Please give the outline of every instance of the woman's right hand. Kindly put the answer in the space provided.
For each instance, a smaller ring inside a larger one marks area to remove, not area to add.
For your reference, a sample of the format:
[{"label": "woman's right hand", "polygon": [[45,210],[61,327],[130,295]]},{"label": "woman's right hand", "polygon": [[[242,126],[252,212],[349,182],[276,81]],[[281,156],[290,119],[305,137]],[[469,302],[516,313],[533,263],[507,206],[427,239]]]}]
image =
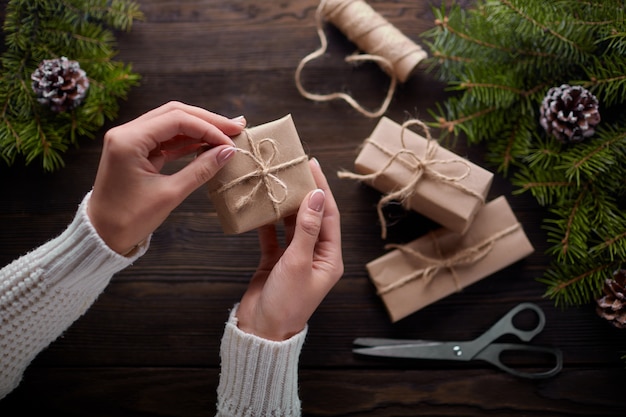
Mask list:
[{"label": "woman's right hand", "polygon": [[[232,119],[192,106],[177,102],[170,102],[120,126],[111,129],[105,134],[102,154],[88,208],[88,214],[92,223],[101,237],[110,248],[121,254],[126,254],[150,235],[187,196],[210,179],[234,154],[234,145],[230,137],[238,134],[244,129],[246,122],[242,116]],[[166,163],[190,154],[199,154],[190,163],[171,176],[159,173]]]}]

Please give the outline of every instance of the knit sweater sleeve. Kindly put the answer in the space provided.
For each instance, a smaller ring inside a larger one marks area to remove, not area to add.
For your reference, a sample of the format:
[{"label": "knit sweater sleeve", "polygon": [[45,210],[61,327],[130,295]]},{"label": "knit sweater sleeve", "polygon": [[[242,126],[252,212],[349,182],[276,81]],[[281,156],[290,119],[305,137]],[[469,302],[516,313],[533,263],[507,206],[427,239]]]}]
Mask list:
[{"label": "knit sweater sleeve", "polygon": [[238,305],[234,306],[226,326],[220,348],[221,370],[218,392],[217,417],[261,416],[272,417],[295,417],[301,415],[301,406],[298,394],[298,365],[299,357],[307,332],[307,328],[284,342],[270,341],[244,332],[238,328],[236,313]]},{"label": "knit sweater sleeve", "polygon": [[113,274],[127,267],[146,252],[149,244],[148,240],[127,256],[120,255],[110,249],[99,236],[88,218],[87,209],[91,193],[84,198],[73,221],[61,235],[14,261],[0,270],[0,353],[0,399],[18,385],[25,369],[35,357],[40,352],[59,336],[90,307],[109,282]]}]

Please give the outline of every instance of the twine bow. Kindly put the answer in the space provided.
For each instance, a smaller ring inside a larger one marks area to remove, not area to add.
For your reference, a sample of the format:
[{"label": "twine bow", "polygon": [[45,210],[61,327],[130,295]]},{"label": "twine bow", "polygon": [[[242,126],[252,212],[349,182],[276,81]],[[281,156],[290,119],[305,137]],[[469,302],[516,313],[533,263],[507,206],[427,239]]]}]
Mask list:
[{"label": "twine bow", "polygon": [[[477,198],[484,203],[484,197],[479,193],[465,186],[459,182],[468,176],[471,171],[471,165],[466,161],[460,158],[452,159],[434,159],[439,145],[431,136],[428,128],[421,120],[413,119],[402,124],[400,136],[402,148],[395,153],[369,138],[365,141],[389,157],[385,165],[376,172],[368,174],[357,174],[343,171],[338,173],[339,178],[346,178],[372,182],[381,175],[396,162],[401,164],[411,172],[411,176],[404,186],[383,196],[377,205],[377,211],[381,227],[381,238],[385,240],[387,235],[386,222],[383,212],[383,207],[393,200],[400,201],[405,208],[409,209],[410,199],[417,191],[417,186],[424,175],[432,179],[449,185]],[[414,151],[407,148],[405,144],[404,135],[407,127],[417,125],[425,131],[427,142],[424,156],[420,158]],[[446,175],[437,171],[433,165],[460,164],[466,168],[462,174],[456,176]]]},{"label": "twine bow", "polygon": [[454,267],[470,265],[475,263],[481,260],[489,254],[495,245],[496,241],[516,231],[521,227],[520,222],[508,227],[473,246],[457,252],[448,257],[444,257],[441,253],[437,240],[433,238],[439,258],[433,258],[425,255],[405,245],[390,244],[384,247],[388,249],[397,249],[410,257],[427,264],[427,266],[417,270],[379,289],[378,294],[383,295],[388,293],[418,279],[424,279],[427,286],[442,268],[448,268],[452,274],[456,287],[459,292],[462,288],[459,278]]},{"label": "twine bow", "polygon": [[[267,195],[271,202],[277,217],[280,217],[280,204],[284,202],[288,196],[288,188],[284,181],[279,178],[275,173],[287,169],[307,160],[307,156],[303,155],[292,160],[273,165],[275,159],[279,154],[277,142],[271,138],[264,138],[255,143],[247,129],[244,130],[247,138],[250,151],[240,148],[235,148],[238,152],[250,158],[258,168],[221,186],[216,192],[220,193],[224,192],[238,185],[255,178],[259,178],[252,189],[246,194],[240,197],[236,202],[234,207],[237,212],[251,202],[258,191],[264,186],[267,191]],[[270,144],[270,151],[265,158],[261,148],[265,144]],[[282,192],[278,196],[271,183],[275,183]]]}]

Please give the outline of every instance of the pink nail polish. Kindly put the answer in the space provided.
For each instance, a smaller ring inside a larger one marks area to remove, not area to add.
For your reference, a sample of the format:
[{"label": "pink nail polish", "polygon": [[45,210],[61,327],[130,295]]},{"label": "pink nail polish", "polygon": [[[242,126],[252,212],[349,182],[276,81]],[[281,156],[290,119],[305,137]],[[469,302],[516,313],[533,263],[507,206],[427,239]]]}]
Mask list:
[{"label": "pink nail polish", "polygon": [[217,156],[217,160],[220,165],[223,164],[233,156],[236,151],[236,148],[232,147],[228,147],[223,149],[219,152]]},{"label": "pink nail polish", "polygon": [[242,115],[239,116],[231,119],[234,123],[235,122],[241,126],[244,127],[246,126],[246,121],[244,116]]},{"label": "pink nail polish", "polygon": [[325,202],[325,195],[324,191],[320,189],[316,189],[309,198],[308,205],[309,208],[317,212],[321,212],[324,206]]}]

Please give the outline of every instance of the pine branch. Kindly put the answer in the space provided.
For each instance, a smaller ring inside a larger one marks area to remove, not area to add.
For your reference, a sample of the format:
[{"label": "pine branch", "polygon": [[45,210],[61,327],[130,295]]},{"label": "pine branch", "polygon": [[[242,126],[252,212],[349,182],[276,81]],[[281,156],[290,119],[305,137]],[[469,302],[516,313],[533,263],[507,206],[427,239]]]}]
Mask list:
[{"label": "pine branch", "polygon": [[547,285],[545,296],[554,300],[556,306],[565,307],[575,305],[579,305],[587,303],[590,297],[597,297],[601,292],[605,279],[612,276],[612,272],[619,266],[619,262],[593,262],[593,260],[588,260],[583,263],[578,265],[564,264],[553,264],[543,277],[537,280]]},{"label": "pine branch", "polygon": [[[626,63],[624,59],[626,52],[626,48],[621,52],[608,54],[601,59],[595,58],[592,65],[586,68],[585,72],[587,79],[583,80],[578,80],[577,83],[591,90],[601,101],[606,106],[611,106],[616,104],[621,101],[626,94]],[[626,46],[626,34],[622,35]]]},{"label": "pine branch", "polygon": [[[132,2],[119,0],[40,0],[36,2],[25,0],[11,0],[7,6],[4,28],[6,48],[0,59],[2,74],[0,78],[0,111],[3,121],[0,131],[0,156],[10,166],[20,158],[26,165],[39,160],[45,171],[52,171],[64,166],[62,155],[70,145],[76,145],[81,137],[93,137],[95,133],[107,120],[116,117],[120,100],[125,98],[130,88],[138,83],[139,75],[132,72],[132,67],[113,61],[115,37],[112,30],[129,30],[133,20],[142,18],[138,5]],[[89,77],[90,87],[81,106],[66,113],[55,113],[39,104],[32,89],[30,76],[42,60],[62,57],[78,61]]]},{"label": "pine branch", "polygon": [[604,133],[598,132],[597,139],[579,145],[571,148],[564,154],[561,163],[555,168],[563,169],[566,178],[579,184],[583,181],[586,181],[597,177],[613,169],[622,162],[616,157],[624,154],[623,151],[616,151],[616,147],[621,147],[623,150],[626,145],[626,130]]},{"label": "pine branch", "polygon": [[[530,192],[547,211],[542,226],[547,232],[550,253],[555,261],[540,280],[548,286],[546,296],[553,297],[558,305],[582,304],[598,294],[605,280],[626,258],[626,218],[619,204],[626,202],[626,119],[622,116],[626,94],[626,24],[624,20],[623,1],[604,0],[546,2],[542,0],[481,0],[474,9],[464,10],[457,4],[434,9],[436,27],[423,34],[431,51],[431,67],[455,94],[441,103],[430,113],[434,119],[433,125],[447,134],[464,135],[470,144],[488,142],[487,160],[506,175],[511,175],[515,194]],[[562,84],[581,85],[591,90],[599,99],[602,118],[594,136],[581,143],[564,145],[545,133],[539,124],[539,108],[548,88]]]}]

